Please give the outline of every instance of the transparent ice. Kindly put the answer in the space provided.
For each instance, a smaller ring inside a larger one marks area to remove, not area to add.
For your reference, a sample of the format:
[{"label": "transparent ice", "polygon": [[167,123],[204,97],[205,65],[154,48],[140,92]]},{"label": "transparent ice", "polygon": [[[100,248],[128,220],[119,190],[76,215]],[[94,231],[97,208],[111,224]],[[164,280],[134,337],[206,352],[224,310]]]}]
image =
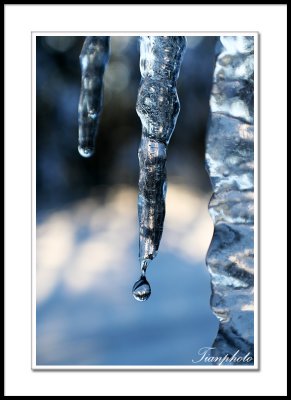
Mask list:
[{"label": "transparent ice", "polygon": [[180,108],[177,92],[176,85],[187,40],[182,36],[141,36],[140,41],[140,69],[142,77],[138,93],[136,109],[142,124],[142,136],[138,153],[140,169],[138,203],[139,229],[139,256],[141,267],[144,273],[150,260],[154,258],[158,250],[162,234],[165,214],[166,176],[167,147],[175,127]]},{"label": "transparent ice", "polygon": [[79,123],[79,144],[78,148],[79,152],[83,157],[87,158],[92,156],[94,152],[95,141],[98,129],[99,122],[102,109],[103,87],[103,76],[105,68],[109,58],[109,36],[88,36],[85,40],[80,56],[80,62],[82,74],[81,89],[78,111]]},{"label": "transparent ice", "polygon": [[253,313],[254,301],[254,130],[253,122],[254,106],[254,38],[250,36],[222,36],[217,44],[217,57],[210,103],[211,107],[211,120],[208,133],[206,156],[206,162],[214,193],[209,204],[209,211],[215,226],[213,238],[208,252],[206,261],[211,277],[212,292],[211,305],[213,311],[220,321],[219,331],[213,346],[213,355],[220,357],[226,354],[233,355],[238,349],[241,355],[251,354],[252,359],[254,354],[254,317]]}]

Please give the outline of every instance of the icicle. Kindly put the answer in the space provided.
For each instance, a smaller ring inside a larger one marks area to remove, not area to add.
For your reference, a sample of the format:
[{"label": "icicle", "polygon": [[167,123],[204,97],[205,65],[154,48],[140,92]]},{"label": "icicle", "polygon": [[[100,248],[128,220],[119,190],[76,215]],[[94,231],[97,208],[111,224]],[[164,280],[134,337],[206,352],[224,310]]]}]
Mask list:
[{"label": "icicle", "polygon": [[[138,94],[136,109],[142,124],[142,136],[138,154],[140,167],[138,205],[139,223],[140,228],[139,239],[139,256],[142,272],[141,280],[145,279],[145,274],[149,261],[155,257],[158,249],[162,233],[165,213],[166,178],[166,155],[167,147],[174,129],[180,108],[177,93],[176,86],[186,42],[185,36],[142,36],[140,40],[140,67],[142,78]],[[147,295],[138,294],[139,299],[146,300],[150,294],[150,286],[146,280]],[[136,287],[145,287],[137,282],[134,286],[133,293],[136,299]]]},{"label": "icicle", "polygon": [[88,36],[85,40],[80,56],[80,61],[82,73],[82,81],[78,112],[79,118],[79,144],[78,148],[79,152],[82,156],[87,158],[92,156],[94,152],[95,140],[97,133],[102,107],[103,76],[105,68],[109,58],[109,37],[105,36]]},{"label": "icicle", "polygon": [[254,140],[253,124],[254,62],[254,38],[250,36],[239,36],[231,37],[223,36],[218,43],[218,55],[214,75],[214,80],[210,104],[212,113],[207,143],[206,158],[207,166],[214,192],[209,205],[209,211],[215,226],[213,238],[208,252],[206,261],[211,277],[212,290],[211,305],[214,312],[220,321],[219,331],[213,346],[213,356],[222,357],[227,354],[232,355],[239,351],[239,356],[245,357],[248,353],[249,365],[253,363],[253,328],[253,293],[254,277],[253,273],[254,243],[253,235],[254,213]]}]

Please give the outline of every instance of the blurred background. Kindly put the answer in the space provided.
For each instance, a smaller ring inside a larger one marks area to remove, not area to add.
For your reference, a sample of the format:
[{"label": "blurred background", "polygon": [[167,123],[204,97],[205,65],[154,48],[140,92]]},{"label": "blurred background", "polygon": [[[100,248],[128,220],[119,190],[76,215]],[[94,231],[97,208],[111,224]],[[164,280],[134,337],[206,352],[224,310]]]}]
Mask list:
[{"label": "blurred background", "polygon": [[148,302],[140,303],[134,300],[131,294],[132,285],[139,278],[137,204],[138,166],[137,152],[141,134],[141,123],[135,111],[135,105],[140,78],[138,37],[112,37],[110,60],[104,76],[104,105],[94,157],[85,160],[78,154],[78,104],[81,80],[79,59],[84,37],[70,36],[37,36],[36,41],[36,185],[37,202],[36,275],[36,359],[37,365],[191,365],[201,347],[211,346],[217,333],[218,322],[210,310],[210,282],[205,263],[205,256],[212,237],[213,227],[207,208],[211,193],[210,183],[204,167],[204,153],[210,94],[214,64],[214,49],[216,37],[187,37],[187,47],[178,82],[178,92],[181,108],[176,127],[168,148],[168,189],[164,230],[158,255],[149,267],[147,276],[152,288],[152,294]]}]

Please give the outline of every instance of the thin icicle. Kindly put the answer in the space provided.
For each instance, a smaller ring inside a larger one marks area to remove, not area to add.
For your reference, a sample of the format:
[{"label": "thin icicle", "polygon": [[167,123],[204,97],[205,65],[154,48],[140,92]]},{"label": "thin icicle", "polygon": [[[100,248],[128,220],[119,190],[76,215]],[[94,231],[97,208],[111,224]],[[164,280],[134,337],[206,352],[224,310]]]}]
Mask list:
[{"label": "thin icicle", "polygon": [[176,87],[176,82],[178,78],[186,41],[185,36],[141,36],[140,41],[140,67],[142,78],[138,94],[136,109],[142,124],[142,136],[138,154],[140,166],[139,189],[138,203],[140,234],[139,239],[139,257],[143,271],[145,271],[148,261],[155,257],[158,249],[162,233],[165,213],[166,178],[166,156],[167,146],[174,130],[180,107]]},{"label": "thin icicle", "polygon": [[94,152],[95,141],[97,133],[102,109],[103,87],[103,77],[105,68],[109,58],[109,36],[88,36],[85,40],[80,56],[80,61],[82,73],[82,78],[81,89],[78,112],[79,120],[79,144],[78,148],[79,152],[82,156],[87,158],[92,156]]}]

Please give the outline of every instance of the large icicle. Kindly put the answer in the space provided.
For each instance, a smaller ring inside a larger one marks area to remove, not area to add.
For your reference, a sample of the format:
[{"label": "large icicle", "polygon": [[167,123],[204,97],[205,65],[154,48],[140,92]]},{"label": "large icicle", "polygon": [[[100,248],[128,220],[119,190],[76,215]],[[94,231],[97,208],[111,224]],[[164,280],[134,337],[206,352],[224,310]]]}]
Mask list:
[{"label": "large icicle", "polygon": [[[214,80],[210,104],[212,113],[207,143],[206,162],[214,193],[209,204],[209,210],[215,225],[213,238],[207,256],[207,263],[211,276],[212,292],[211,305],[214,312],[220,321],[219,331],[213,346],[213,355],[220,357],[230,355],[245,356],[249,353],[248,364],[253,363],[254,323],[253,319],[254,259],[254,142],[253,117],[254,107],[253,103],[254,85],[254,36],[222,36],[218,43],[218,53],[214,75]],[[230,363],[237,365],[245,362],[234,360]]]},{"label": "large icicle", "polygon": [[138,154],[140,167],[138,205],[140,233],[139,240],[139,254],[142,270],[145,271],[149,260],[153,259],[157,252],[162,234],[165,211],[166,179],[166,155],[167,147],[175,126],[180,107],[176,87],[176,82],[178,78],[186,41],[184,36],[141,36],[140,41],[140,67],[142,78],[138,94],[136,109],[142,124],[142,136]]},{"label": "large icicle", "polygon": [[95,141],[97,133],[102,108],[103,76],[105,68],[109,58],[109,36],[88,36],[85,40],[80,56],[80,60],[82,75],[81,89],[78,112],[79,118],[79,144],[78,149],[80,154],[84,157],[90,157],[94,152]]}]

